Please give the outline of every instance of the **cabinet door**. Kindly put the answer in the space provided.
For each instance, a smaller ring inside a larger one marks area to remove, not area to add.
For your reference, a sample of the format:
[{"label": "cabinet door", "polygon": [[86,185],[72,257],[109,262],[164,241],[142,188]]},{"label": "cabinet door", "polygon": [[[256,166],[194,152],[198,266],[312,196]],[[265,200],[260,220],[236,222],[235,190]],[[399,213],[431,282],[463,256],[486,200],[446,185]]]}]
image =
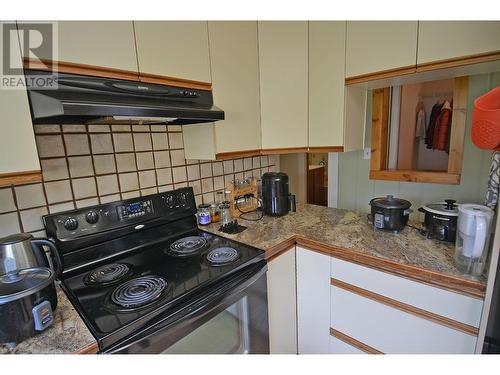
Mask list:
[{"label": "cabinet door", "polygon": [[297,352],[296,287],[296,274],[295,247],[273,259],[268,264],[267,282],[268,288],[268,297],[270,348],[271,354],[296,354]]},{"label": "cabinet door", "polygon": [[[21,87],[17,88],[0,88],[0,112],[2,115],[0,121],[0,128],[2,143],[0,150],[0,186],[9,179],[11,185],[14,180],[12,174],[22,174],[28,172],[39,172],[40,168],[27,94],[24,88]],[[10,36],[10,60],[13,66],[19,67],[22,66],[21,55],[18,38],[14,29]],[[2,176],[7,173],[11,176]],[[0,23],[1,30],[3,23]],[[5,182],[3,178],[6,177]]]},{"label": "cabinet door", "polygon": [[325,21],[327,22],[309,22],[309,147],[334,146],[344,146],[344,88],[345,66],[345,40],[346,22]]},{"label": "cabinet door", "polygon": [[[57,26],[58,49],[57,61],[68,62],[138,72],[135,46],[133,24],[131,21],[62,21],[53,23]],[[38,56],[42,58],[52,58],[52,56]]]},{"label": "cabinet door", "polygon": [[299,354],[316,354],[329,353],[330,336],[329,332],[330,324],[330,257],[316,252],[297,247],[297,305],[298,327],[298,350]]},{"label": "cabinet door", "polygon": [[261,108],[262,143],[262,149],[307,147],[308,103],[308,22],[259,22],[258,27],[260,78]]},{"label": "cabinet door", "polygon": [[347,25],[346,52],[346,77],[351,77],[401,68],[415,67],[416,63],[417,43],[417,21],[349,21]]},{"label": "cabinet door", "polygon": [[260,108],[257,33],[257,22],[209,22],[209,38],[213,93],[215,105],[223,109],[225,113],[225,120],[219,121],[213,124],[183,126],[186,156],[190,159],[215,159],[217,153],[257,150],[261,148],[260,125]]},{"label": "cabinet door", "polygon": [[500,51],[500,21],[419,21],[418,56],[417,64],[421,64],[436,61],[469,56],[485,53]]},{"label": "cabinet door", "polygon": [[208,39],[207,22],[201,21],[134,21],[135,29],[138,59],[140,72],[203,82],[211,82]]}]

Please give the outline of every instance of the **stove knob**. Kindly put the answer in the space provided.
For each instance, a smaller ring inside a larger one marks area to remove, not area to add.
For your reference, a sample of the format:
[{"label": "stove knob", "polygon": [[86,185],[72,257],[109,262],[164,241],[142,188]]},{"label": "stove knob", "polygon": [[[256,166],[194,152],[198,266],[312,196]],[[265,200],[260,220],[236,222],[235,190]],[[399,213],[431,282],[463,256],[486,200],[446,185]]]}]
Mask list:
[{"label": "stove knob", "polygon": [[99,218],[98,214],[95,211],[91,211],[87,213],[85,217],[86,221],[90,224],[95,224],[98,222]]},{"label": "stove knob", "polygon": [[73,231],[77,229],[78,227],[78,222],[76,219],[72,218],[68,218],[63,224],[65,229],[69,231]]},{"label": "stove knob", "polygon": [[175,205],[174,197],[173,195],[169,195],[167,196],[166,197],[166,201],[167,205],[169,208],[173,208]]},{"label": "stove knob", "polygon": [[179,205],[184,206],[186,205],[186,195],[184,193],[180,193],[178,197],[178,201]]}]

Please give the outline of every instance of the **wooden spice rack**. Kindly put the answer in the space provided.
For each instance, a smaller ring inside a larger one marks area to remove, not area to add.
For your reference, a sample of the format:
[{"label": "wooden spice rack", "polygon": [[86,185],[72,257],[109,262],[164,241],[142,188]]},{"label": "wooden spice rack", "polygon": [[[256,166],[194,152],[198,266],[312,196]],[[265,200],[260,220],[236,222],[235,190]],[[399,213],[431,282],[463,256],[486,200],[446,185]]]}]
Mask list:
[{"label": "wooden spice rack", "polygon": [[[245,184],[240,186],[236,186],[231,182],[226,182],[226,192],[229,193],[229,199],[231,214],[232,218],[239,218],[242,213],[244,213],[256,210],[258,206],[257,196],[258,192],[257,187],[257,179],[253,178],[251,182]],[[244,203],[238,203],[238,208],[236,205],[237,200],[244,197],[252,194],[254,198],[250,199]]]}]

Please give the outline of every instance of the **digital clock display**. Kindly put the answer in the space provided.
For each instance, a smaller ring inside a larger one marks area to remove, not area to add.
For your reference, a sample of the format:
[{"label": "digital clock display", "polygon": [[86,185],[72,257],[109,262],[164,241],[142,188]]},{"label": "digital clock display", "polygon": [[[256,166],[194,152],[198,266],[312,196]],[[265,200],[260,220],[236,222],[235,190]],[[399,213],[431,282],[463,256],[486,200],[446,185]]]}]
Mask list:
[{"label": "digital clock display", "polygon": [[131,213],[138,211],[142,209],[142,203],[140,202],[136,203],[133,203],[128,205],[127,208],[128,212]]}]

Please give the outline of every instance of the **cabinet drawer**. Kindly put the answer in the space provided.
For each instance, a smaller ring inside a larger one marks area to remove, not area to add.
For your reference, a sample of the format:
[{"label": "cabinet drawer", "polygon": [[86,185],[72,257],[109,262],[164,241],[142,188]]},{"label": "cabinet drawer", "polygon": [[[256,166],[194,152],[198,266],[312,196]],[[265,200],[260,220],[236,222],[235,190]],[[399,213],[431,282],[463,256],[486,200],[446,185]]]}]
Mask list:
[{"label": "cabinet drawer", "polygon": [[473,354],[476,342],[476,336],[458,331],[375,301],[332,285],[331,292],[331,327],[383,353],[393,354]]},{"label": "cabinet drawer", "polygon": [[345,342],[340,340],[335,337],[330,337],[330,354],[366,354],[366,353],[359,349],[353,346],[352,346]]},{"label": "cabinet drawer", "polygon": [[439,315],[474,327],[479,327],[483,303],[482,299],[474,298],[445,290],[369,268],[337,259],[332,257],[331,266],[331,276],[336,279],[361,288],[396,300],[407,304]]}]

